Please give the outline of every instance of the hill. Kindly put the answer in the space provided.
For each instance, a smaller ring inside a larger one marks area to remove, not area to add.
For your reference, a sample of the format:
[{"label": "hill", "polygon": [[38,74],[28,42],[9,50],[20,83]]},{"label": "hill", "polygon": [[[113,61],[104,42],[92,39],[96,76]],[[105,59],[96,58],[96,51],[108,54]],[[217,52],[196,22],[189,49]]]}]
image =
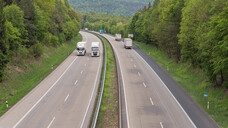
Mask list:
[{"label": "hill", "polygon": [[78,10],[84,13],[88,13],[92,12],[99,13],[116,14],[120,15],[131,16],[141,8],[148,4],[148,3],[154,1],[152,0],[69,0],[69,2],[73,8]]}]

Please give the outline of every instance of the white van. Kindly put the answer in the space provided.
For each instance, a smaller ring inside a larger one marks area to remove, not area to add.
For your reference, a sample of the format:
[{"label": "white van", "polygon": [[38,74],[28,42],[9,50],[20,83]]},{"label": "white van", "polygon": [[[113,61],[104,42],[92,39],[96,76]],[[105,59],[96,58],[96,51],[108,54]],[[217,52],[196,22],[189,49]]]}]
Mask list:
[{"label": "white van", "polygon": [[86,53],[86,42],[78,42],[77,45],[77,55],[79,56],[80,55],[84,56]]},{"label": "white van", "polygon": [[100,56],[100,53],[99,42],[92,42],[91,47],[91,54],[92,58],[94,56]]},{"label": "white van", "polygon": [[132,48],[132,39],[128,38],[125,38],[124,41],[124,48],[128,49],[127,48],[133,49]]}]

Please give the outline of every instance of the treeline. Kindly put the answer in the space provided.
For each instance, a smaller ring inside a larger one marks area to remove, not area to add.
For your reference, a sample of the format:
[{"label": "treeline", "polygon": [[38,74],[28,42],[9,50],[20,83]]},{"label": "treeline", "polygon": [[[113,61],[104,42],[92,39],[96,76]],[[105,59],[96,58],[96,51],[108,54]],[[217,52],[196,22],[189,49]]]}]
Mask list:
[{"label": "treeline", "polygon": [[228,87],[228,0],[160,0],[155,0],[153,6],[148,5],[148,8],[139,10],[132,18],[128,26],[129,32],[135,35],[134,39],[145,43],[150,44],[166,52],[169,57],[174,58],[178,62],[186,62],[190,63],[193,67],[198,67],[204,70],[211,82],[218,86],[224,86]]},{"label": "treeline", "polygon": [[20,59],[25,59],[31,57],[35,58],[39,58],[42,54],[42,48],[44,45],[57,47],[59,45],[71,39],[78,34],[79,29],[81,28],[79,15],[71,8],[67,0],[0,0],[0,81],[3,81],[4,76],[4,72],[8,62],[13,60],[13,58]]},{"label": "treeline", "polygon": [[88,13],[83,15],[83,19],[81,25],[82,23],[82,28],[90,28],[88,29],[98,31],[103,28],[104,32],[112,34],[119,33],[120,33],[125,36],[127,36],[127,23],[129,22],[130,18],[131,17],[125,16],[111,15],[104,13],[105,14]]},{"label": "treeline", "polygon": [[[130,19],[129,23],[125,23],[118,26],[116,23],[116,27],[123,28],[121,29],[106,29],[105,26],[109,26],[103,24],[99,26],[93,30],[105,29],[109,33],[119,33],[124,34],[125,38],[128,33],[134,34],[134,39],[147,44],[152,45],[157,48],[166,52],[169,57],[175,59],[177,63],[188,63],[195,67],[202,69],[207,75],[209,79],[215,86],[220,87],[224,87],[228,88],[228,0],[158,0],[154,0],[153,4],[149,3],[148,5],[136,12],[134,16]],[[94,24],[93,20],[90,24]],[[114,16],[110,19],[115,19]]]},{"label": "treeline", "polygon": [[142,7],[150,1],[153,1],[151,0],[115,0],[79,0],[71,0],[69,1],[73,8],[74,8],[81,11],[81,12],[86,13],[94,12],[98,13],[102,14],[100,13],[114,14],[126,16],[130,16],[134,15],[135,11],[136,13],[139,7],[140,8]]}]

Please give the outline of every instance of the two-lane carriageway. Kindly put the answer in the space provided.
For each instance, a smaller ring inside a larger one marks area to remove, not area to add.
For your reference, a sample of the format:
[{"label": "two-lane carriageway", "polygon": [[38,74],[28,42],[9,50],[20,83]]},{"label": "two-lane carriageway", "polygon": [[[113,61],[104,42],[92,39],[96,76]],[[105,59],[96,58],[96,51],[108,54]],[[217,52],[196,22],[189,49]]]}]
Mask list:
[{"label": "two-lane carriageway", "polygon": [[121,112],[127,115],[125,116],[123,115],[124,119],[122,121],[122,127],[125,128],[192,128],[196,127],[195,125],[189,117],[176,99],[163,82],[160,78],[154,71],[145,61],[141,56],[132,49],[125,49],[123,43],[119,41],[115,41],[113,37],[109,35],[103,34],[103,36],[109,40],[113,48],[117,55],[118,61],[119,59],[120,68],[122,76],[123,88],[123,94],[122,98],[125,102],[124,111]]},{"label": "two-lane carriageway", "polygon": [[[98,89],[101,71],[103,56],[102,50],[103,52],[101,41],[95,36],[91,34],[83,32],[80,32],[83,37],[83,41],[87,41],[87,51],[86,56],[76,56],[76,50],[63,62],[48,76],[41,82],[28,94],[21,100],[16,104],[6,113],[0,118],[0,128],[63,128],[86,128],[89,126]],[[90,51],[91,42],[100,42],[101,52],[100,57],[90,57],[91,49]]]}]

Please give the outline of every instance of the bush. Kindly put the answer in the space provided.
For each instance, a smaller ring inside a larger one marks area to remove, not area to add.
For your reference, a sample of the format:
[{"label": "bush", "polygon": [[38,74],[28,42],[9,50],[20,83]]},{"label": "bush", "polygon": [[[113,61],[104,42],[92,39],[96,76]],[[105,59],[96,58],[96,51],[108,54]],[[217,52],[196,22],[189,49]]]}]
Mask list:
[{"label": "bush", "polygon": [[59,45],[59,38],[56,36],[52,36],[51,41],[51,46],[56,47]]},{"label": "bush", "polygon": [[28,49],[24,46],[22,45],[20,45],[17,50],[16,52],[16,56],[22,58],[22,59],[26,59],[28,57],[29,53]]},{"label": "bush", "polygon": [[60,42],[61,44],[66,42],[66,38],[64,34],[65,33],[59,33],[58,36],[59,40],[59,44]]},{"label": "bush", "polygon": [[42,55],[43,51],[41,43],[38,43],[30,47],[29,51],[32,56],[36,58],[40,57]]}]

